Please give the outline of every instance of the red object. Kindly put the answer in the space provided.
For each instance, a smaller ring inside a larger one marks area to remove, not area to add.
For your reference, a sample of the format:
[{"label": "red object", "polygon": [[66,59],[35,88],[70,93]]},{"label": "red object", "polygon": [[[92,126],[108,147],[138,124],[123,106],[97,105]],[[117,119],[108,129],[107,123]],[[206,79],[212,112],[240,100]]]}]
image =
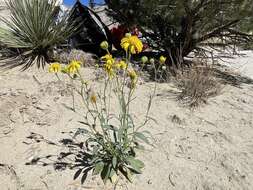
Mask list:
[{"label": "red object", "polygon": [[117,27],[115,27],[111,29],[112,36],[112,40],[113,44],[116,49],[121,50],[121,45],[120,47],[121,39],[126,35],[124,34],[128,33],[128,29],[125,27],[120,25]]},{"label": "red object", "polygon": [[[112,38],[112,42],[114,46],[117,50],[121,50],[122,49],[120,43],[121,43],[121,39],[126,36],[125,35],[125,34],[130,32],[132,35],[136,35],[136,36],[140,37],[141,33],[137,27],[132,27],[134,28],[129,31],[128,28],[122,25],[120,25],[111,29]],[[147,49],[148,47],[148,46],[145,42],[143,45],[143,50]]]}]

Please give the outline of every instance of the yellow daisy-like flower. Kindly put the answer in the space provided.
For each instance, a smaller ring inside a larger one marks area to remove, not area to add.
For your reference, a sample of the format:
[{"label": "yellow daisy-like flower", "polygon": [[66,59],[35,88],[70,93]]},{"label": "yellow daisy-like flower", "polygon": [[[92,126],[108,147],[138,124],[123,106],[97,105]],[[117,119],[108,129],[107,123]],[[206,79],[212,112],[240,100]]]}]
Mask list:
[{"label": "yellow daisy-like flower", "polygon": [[103,61],[106,61],[114,58],[112,56],[111,54],[107,54],[101,57],[102,62]]},{"label": "yellow daisy-like flower", "polygon": [[105,61],[104,68],[110,78],[114,78],[112,77],[116,74],[115,73],[113,69],[116,65],[115,64],[115,60],[112,56],[111,54],[106,54],[106,55],[101,57],[101,60],[104,61]]},{"label": "yellow daisy-like flower", "polygon": [[143,45],[141,41],[138,37],[133,35],[134,36],[129,35],[125,37],[121,40],[121,46],[127,53],[128,51],[132,54],[137,54],[141,52],[143,48]]},{"label": "yellow daisy-like flower", "polygon": [[116,74],[115,73],[113,69],[113,66],[114,62],[110,60],[108,60],[104,66],[104,68],[110,78],[114,78],[112,77]]},{"label": "yellow daisy-like flower", "polygon": [[125,70],[127,67],[127,65],[125,61],[121,60],[119,63],[120,67],[120,69]]},{"label": "yellow daisy-like flower", "polygon": [[68,66],[67,64],[66,72],[69,73],[75,73],[79,70],[81,66],[81,62],[79,61],[73,60],[73,62],[72,60]]},{"label": "yellow daisy-like flower", "polygon": [[107,62],[105,63],[111,65],[114,64],[115,61],[111,54],[106,54],[106,55],[101,57],[101,60]]},{"label": "yellow daisy-like flower", "polygon": [[121,66],[119,62],[117,62],[114,66],[115,68],[119,70]]},{"label": "yellow daisy-like flower", "polygon": [[119,69],[124,70],[127,68],[127,65],[125,61],[122,60],[118,62],[114,65],[115,68],[119,70]]},{"label": "yellow daisy-like flower", "polygon": [[54,62],[56,63],[51,63],[49,67],[49,72],[52,73],[56,73],[60,71],[61,70],[61,66],[60,63]]}]

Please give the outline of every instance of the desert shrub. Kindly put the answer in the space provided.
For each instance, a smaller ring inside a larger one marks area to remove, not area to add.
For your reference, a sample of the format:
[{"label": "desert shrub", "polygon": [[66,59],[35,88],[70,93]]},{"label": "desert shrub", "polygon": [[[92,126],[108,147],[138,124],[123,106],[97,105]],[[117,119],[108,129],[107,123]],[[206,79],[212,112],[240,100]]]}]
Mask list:
[{"label": "desert shrub", "polygon": [[109,8],[109,15],[122,24],[130,28],[136,26],[141,30],[143,37],[148,43],[149,47],[157,51],[163,52],[168,58],[167,64],[169,64],[173,61],[177,61],[178,52],[182,51],[180,56],[185,57],[194,51],[205,52],[207,46],[211,48],[219,46],[226,47],[233,47],[233,45],[240,45],[252,40],[252,36],[246,31],[252,31],[252,24],[249,24],[253,17],[253,0],[236,0],[232,1],[222,0],[198,0],[194,1],[190,0],[130,0],[105,0],[105,1]]},{"label": "desert shrub", "polygon": [[221,88],[221,87],[217,79],[215,78],[214,71],[211,66],[207,64],[203,64],[203,62],[202,61],[192,65],[192,66],[188,68],[185,68],[176,74],[176,84],[179,88],[180,92],[178,96],[179,100],[188,105],[191,107],[195,107],[207,102],[208,98],[218,94]]},{"label": "desert shrub", "polygon": [[68,22],[69,17],[68,15],[62,16],[61,20],[57,20],[57,13],[56,0],[52,0],[49,4],[47,0],[10,0],[5,3],[7,3],[7,7],[10,11],[11,15],[11,20],[3,19],[3,20],[7,27],[0,28],[0,41],[8,50],[7,56],[1,62],[1,66],[8,68],[12,68],[18,66],[23,66],[23,69],[26,69],[34,64],[36,64],[38,67],[43,66],[50,61],[50,56],[52,53],[55,46],[62,43],[72,35],[75,30],[74,24]]},{"label": "desert shrub", "polygon": [[85,52],[81,50],[75,49],[71,49],[70,51],[66,51],[62,50],[59,52],[55,53],[54,57],[55,59],[56,60],[61,63],[66,64],[70,63],[73,60],[79,61],[83,63],[85,63],[86,66],[94,66],[96,62],[95,57],[96,56],[90,53]]},{"label": "desert shrub", "polygon": [[[71,81],[73,89],[81,102],[77,105],[84,105],[85,109],[83,120],[79,122],[84,125],[84,128],[79,128],[76,132],[75,137],[84,136],[83,144],[84,148],[80,150],[78,155],[76,155],[76,166],[78,169],[74,176],[74,180],[81,176],[81,182],[84,182],[89,172],[92,172],[92,175],[100,175],[104,182],[109,180],[114,184],[120,175],[125,176],[131,182],[133,174],[141,174],[144,164],[141,160],[137,159],[137,150],[143,150],[143,143],[149,143],[149,132],[142,129],[150,120],[149,112],[154,94],[154,91],[151,95],[144,114],[145,114],[144,120],[137,125],[130,110],[134,99],[134,93],[136,89],[138,80],[138,74],[131,62],[131,56],[140,52],[143,47],[142,42],[135,36],[128,35],[121,40],[121,46],[125,51],[126,57],[122,59],[115,59],[108,50],[108,42],[101,43],[101,47],[108,52],[105,56],[101,57],[103,68],[105,74],[104,81],[100,89],[96,91],[92,88],[92,84],[84,79],[80,71],[81,61],[72,60],[64,69],[60,63],[52,63],[49,68],[50,72],[55,73],[59,81],[65,74]],[[73,110],[75,110],[75,103],[76,97],[73,100]],[[119,108],[119,112],[115,110],[115,104]],[[59,75],[59,72],[64,75]]]}]

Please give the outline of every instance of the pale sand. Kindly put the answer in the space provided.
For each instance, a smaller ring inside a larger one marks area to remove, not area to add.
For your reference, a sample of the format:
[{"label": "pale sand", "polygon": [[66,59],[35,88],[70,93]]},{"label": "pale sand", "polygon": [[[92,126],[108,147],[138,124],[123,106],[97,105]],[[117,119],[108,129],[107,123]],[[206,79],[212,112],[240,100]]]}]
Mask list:
[{"label": "pale sand", "polygon": [[[157,119],[158,123],[150,123],[145,129],[150,131],[153,136],[152,142],[155,147],[147,147],[150,151],[142,152],[138,155],[146,164],[143,174],[135,177],[132,185],[123,181],[119,182],[118,190],[196,190],[249,190],[253,189],[253,81],[247,80],[242,82],[238,81],[238,86],[225,85],[222,94],[209,100],[207,105],[204,105],[196,110],[191,110],[179,104],[172,95],[177,91],[172,84],[159,84],[156,98],[154,100],[151,112],[151,116]],[[71,106],[71,97],[57,81],[55,77],[45,71],[33,69],[26,72],[10,71],[0,74],[0,142],[1,146],[0,159],[0,190],[79,190],[83,189],[104,190],[114,189],[110,184],[105,185],[97,178],[89,177],[83,186],[80,185],[80,179],[73,181],[74,170],[55,171],[52,166],[28,166],[24,164],[34,158],[51,154],[57,154],[66,149],[41,142],[35,142],[27,139],[31,132],[41,135],[46,139],[56,142],[64,138],[69,138],[68,134],[61,133],[72,131],[79,126],[78,121],[82,119],[63,106],[63,104]],[[145,83],[137,88],[136,99],[132,110],[138,122],[144,114],[144,108],[148,100],[148,96],[154,83]],[[83,69],[82,71],[87,79],[94,78],[93,69]]]}]

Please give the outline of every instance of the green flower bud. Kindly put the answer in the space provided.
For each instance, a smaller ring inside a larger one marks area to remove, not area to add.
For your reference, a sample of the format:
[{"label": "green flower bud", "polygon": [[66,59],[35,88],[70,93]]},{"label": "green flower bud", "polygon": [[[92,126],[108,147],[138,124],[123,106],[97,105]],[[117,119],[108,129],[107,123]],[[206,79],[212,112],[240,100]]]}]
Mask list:
[{"label": "green flower bud", "polygon": [[131,33],[127,33],[126,32],[125,37],[131,37],[132,36]]},{"label": "green flower bud", "polygon": [[100,46],[103,50],[107,50],[109,46],[108,42],[107,41],[103,41],[100,45]]},{"label": "green flower bud", "polygon": [[147,56],[143,56],[141,59],[141,62],[144,64],[148,62],[148,57]]},{"label": "green flower bud", "polygon": [[156,63],[155,62],[155,59],[153,58],[151,58],[149,62],[152,64]]}]

